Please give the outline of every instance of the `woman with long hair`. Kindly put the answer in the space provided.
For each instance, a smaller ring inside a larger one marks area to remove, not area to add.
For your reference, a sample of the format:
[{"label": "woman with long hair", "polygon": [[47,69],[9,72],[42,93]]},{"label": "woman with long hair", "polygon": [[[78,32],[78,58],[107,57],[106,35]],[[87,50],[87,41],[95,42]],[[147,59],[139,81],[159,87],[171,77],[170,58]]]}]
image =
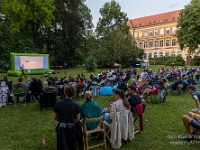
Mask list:
[{"label": "woman with long hair", "polygon": [[116,89],[113,94],[113,99],[114,97],[115,102],[113,102],[113,103],[109,105],[109,107],[103,110],[102,113],[103,115],[104,113],[104,119],[107,123],[111,124],[114,116],[116,113],[121,111],[130,109],[131,107],[127,99],[124,91],[120,89]]}]

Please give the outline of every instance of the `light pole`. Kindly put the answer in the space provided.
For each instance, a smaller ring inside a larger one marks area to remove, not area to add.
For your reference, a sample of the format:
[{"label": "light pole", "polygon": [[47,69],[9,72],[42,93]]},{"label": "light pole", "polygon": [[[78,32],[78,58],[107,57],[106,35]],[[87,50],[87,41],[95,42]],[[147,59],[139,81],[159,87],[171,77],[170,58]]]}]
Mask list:
[{"label": "light pole", "polygon": [[65,73],[66,75],[66,72],[67,62],[64,62]]}]

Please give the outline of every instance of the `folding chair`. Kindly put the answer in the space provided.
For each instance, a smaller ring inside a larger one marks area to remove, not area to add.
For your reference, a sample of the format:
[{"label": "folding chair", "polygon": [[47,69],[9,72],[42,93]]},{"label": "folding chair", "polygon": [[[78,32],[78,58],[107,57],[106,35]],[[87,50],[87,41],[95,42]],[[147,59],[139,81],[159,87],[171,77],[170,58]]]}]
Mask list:
[{"label": "folding chair", "polygon": [[[106,129],[106,136],[110,143],[113,149],[119,149],[120,148],[122,144],[122,140],[132,140],[134,137],[134,130],[133,119],[132,112],[129,110],[124,110],[120,111],[115,113],[117,114],[115,114],[111,124],[110,124],[105,121],[104,122]],[[123,124],[121,123],[122,121],[123,123]],[[112,132],[113,131],[115,132]]]},{"label": "folding chair", "polygon": [[134,129],[134,134],[136,134],[140,132],[140,129],[137,123],[137,121],[139,117],[137,113],[138,112],[134,113],[133,114],[134,121],[133,122],[135,128]]},{"label": "folding chair", "polygon": [[160,90],[158,90],[158,94],[157,95],[153,95],[147,96],[150,98],[147,98],[147,102],[156,103],[162,102],[165,103],[166,101],[166,90],[164,89]]},{"label": "folding chair", "polygon": [[[85,150],[86,150],[96,147],[104,145],[105,150],[107,148],[106,141],[105,126],[103,122],[104,116],[102,116],[100,117],[91,119],[87,118],[85,118],[84,123],[83,132],[85,135],[85,140],[84,138],[85,142]],[[103,143],[91,146],[88,145],[88,135],[92,133],[95,133],[98,132],[96,138],[99,136],[99,132],[103,132]],[[86,123],[91,123],[93,122],[101,122],[101,125],[96,128],[92,130],[87,130]]]},{"label": "folding chair", "polygon": [[24,97],[24,105],[26,105],[26,92],[25,88],[21,87],[17,87],[13,89],[13,96],[14,102],[14,106],[18,106],[16,105],[17,99],[16,98]]},{"label": "folding chair", "polygon": [[93,97],[99,96],[99,88],[98,84],[92,84],[89,89],[91,91],[93,95]]},{"label": "folding chair", "polygon": [[[86,88],[86,85],[82,85],[77,87],[76,97],[78,98],[79,93],[81,93],[82,97],[84,96]],[[83,89],[83,92],[80,91]]]}]

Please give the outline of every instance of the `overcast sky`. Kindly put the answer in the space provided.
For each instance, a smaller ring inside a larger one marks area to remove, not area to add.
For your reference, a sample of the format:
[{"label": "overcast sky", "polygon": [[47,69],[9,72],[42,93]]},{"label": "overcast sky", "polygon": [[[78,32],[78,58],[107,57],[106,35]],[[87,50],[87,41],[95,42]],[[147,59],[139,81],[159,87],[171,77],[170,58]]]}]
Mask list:
[{"label": "overcast sky", "polygon": [[[167,12],[175,10],[183,9],[185,5],[186,5],[191,1],[189,0],[115,0],[120,4],[121,8],[121,11],[127,13],[128,18],[131,19],[147,16],[160,13]],[[102,8],[105,2],[110,2],[110,0],[86,0],[86,5],[90,8],[93,18],[93,22],[95,27],[100,17],[99,11],[101,7]]]}]

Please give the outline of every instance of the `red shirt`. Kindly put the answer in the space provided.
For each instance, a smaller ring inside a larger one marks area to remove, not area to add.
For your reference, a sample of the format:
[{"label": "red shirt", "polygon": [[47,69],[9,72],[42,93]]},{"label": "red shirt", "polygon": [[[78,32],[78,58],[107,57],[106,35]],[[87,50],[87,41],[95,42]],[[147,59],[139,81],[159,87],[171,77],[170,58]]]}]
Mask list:
[{"label": "red shirt", "polygon": [[160,90],[160,86],[157,86],[156,89],[152,90],[152,94],[155,95],[159,94],[158,93],[159,88]]}]

